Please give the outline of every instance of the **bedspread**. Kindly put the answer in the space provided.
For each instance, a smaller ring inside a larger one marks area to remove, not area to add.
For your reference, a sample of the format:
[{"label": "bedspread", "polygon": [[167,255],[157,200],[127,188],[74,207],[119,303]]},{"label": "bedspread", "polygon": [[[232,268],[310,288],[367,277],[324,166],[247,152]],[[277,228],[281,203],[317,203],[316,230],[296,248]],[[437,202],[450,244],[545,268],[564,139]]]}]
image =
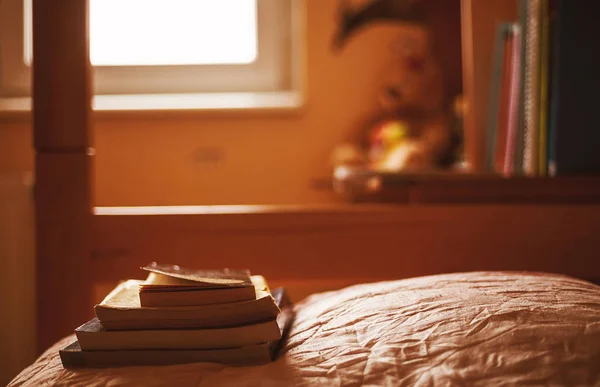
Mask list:
[{"label": "bedspread", "polygon": [[357,285],[336,291],[312,295],[295,306],[296,318],[279,358],[269,365],[248,367],[230,367],[204,363],[170,366],[63,370],[57,350],[72,341],[73,337],[66,338],[51,348],[13,380],[9,386],[42,385],[97,386],[101,385],[188,386],[396,386],[470,385],[475,386],[510,385],[600,385],[600,286],[573,278],[542,273],[491,272],[474,272],[440,275]]}]

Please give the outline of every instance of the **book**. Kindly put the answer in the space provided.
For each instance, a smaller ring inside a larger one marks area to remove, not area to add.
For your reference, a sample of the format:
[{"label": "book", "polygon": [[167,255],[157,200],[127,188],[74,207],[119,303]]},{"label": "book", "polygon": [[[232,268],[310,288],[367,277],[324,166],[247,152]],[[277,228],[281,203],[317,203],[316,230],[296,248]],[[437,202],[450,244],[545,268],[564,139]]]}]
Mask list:
[{"label": "book", "polygon": [[[169,349],[206,349],[229,348],[253,345],[280,339],[285,319],[284,313],[279,313],[278,318],[251,324],[201,329],[178,329],[110,331],[105,329],[96,317],[75,329],[76,336],[82,350],[86,351],[107,350]],[[273,289],[273,295],[279,308],[283,310],[290,305],[284,288]]]},{"label": "book", "polygon": [[111,331],[105,329],[96,317],[76,329],[76,337],[82,349],[91,351],[100,350],[168,349],[207,349],[228,348],[258,344],[278,339],[280,334],[276,319],[247,325],[220,328],[198,329],[189,329],[135,330]]},{"label": "book", "polygon": [[[195,287],[204,288],[243,287],[252,286],[250,271],[245,269],[243,270],[221,269],[205,270],[185,268],[178,265],[164,264],[159,264],[154,262],[141,268],[141,269],[156,274],[160,275],[165,282],[164,283],[148,284],[149,289],[155,286],[160,287],[164,286],[168,288],[172,287],[176,288],[180,286],[195,288]],[[170,283],[168,278],[181,280],[185,282],[175,281]]]},{"label": "book", "polygon": [[224,303],[211,305],[191,306],[157,307],[145,307],[141,306],[138,289],[144,280],[128,280],[122,282],[106,296],[102,302],[94,306],[95,313],[104,328],[109,330],[196,328],[211,328],[215,327],[246,324],[273,319],[279,314],[280,310],[264,278],[259,275],[252,275],[251,279],[255,289],[255,297],[251,300]]},{"label": "book", "polygon": [[514,36],[512,33],[512,23],[502,23],[502,39],[501,43],[504,47],[502,51],[500,78],[500,82],[498,106],[498,116],[494,118],[497,120],[497,126],[494,145],[494,151],[493,170],[497,173],[503,173],[506,144],[507,136],[509,112],[509,104],[511,88],[512,56],[514,41]]},{"label": "book", "polygon": [[559,28],[558,17],[558,5],[557,0],[550,0],[549,5],[549,14],[550,46],[549,94],[548,121],[548,136],[547,157],[548,169],[547,174],[550,176],[556,176],[555,160],[556,142],[557,107],[558,100],[557,96],[558,86],[558,67],[560,55],[558,35]]},{"label": "book", "polygon": [[77,340],[58,351],[64,368],[87,368],[157,365],[169,365],[202,362],[218,363],[233,366],[245,366],[265,364],[277,359],[282,345],[287,338],[287,334],[294,318],[293,308],[285,308],[277,319],[281,321],[280,339],[258,344],[231,348],[205,349],[147,349],[125,350],[101,350],[91,351],[82,349],[80,344]]},{"label": "book", "polygon": [[169,365],[202,362],[218,363],[233,366],[259,365],[269,363],[273,356],[273,343],[265,343],[249,346],[235,348],[215,349],[207,349],[155,350],[133,350],[111,351],[85,351],[81,349],[79,342],[75,342],[58,351],[64,368],[94,368],[151,365]]},{"label": "book", "polygon": [[521,27],[516,23],[503,22],[497,25],[495,44],[495,55],[493,67],[492,84],[490,91],[490,116],[488,138],[488,170],[499,174],[510,175],[515,172],[514,162],[517,145],[518,129],[521,67]]},{"label": "book", "polygon": [[509,93],[507,104],[507,122],[505,147],[504,151],[503,164],[501,172],[506,176],[510,176],[517,172],[514,168],[517,148],[519,119],[518,117],[520,102],[520,89],[521,45],[521,27],[516,23],[512,23],[510,33],[512,37],[511,53],[509,54],[511,64],[509,74]]},{"label": "book", "polygon": [[597,95],[600,88],[600,78],[598,74],[600,67],[600,56],[595,49],[600,29],[596,16],[600,10],[600,3],[596,0],[557,0],[556,4],[557,10],[557,27],[555,33],[555,45],[559,52],[553,65],[551,82],[556,86],[553,90],[553,127],[551,151],[552,163],[552,171],[557,175],[597,174],[600,170],[600,132],[597,128],[598,99]]},{"label": "book", "polygon": [[501,94],[503,75],[503,69],[505,61],[505,50],[506,44],[505,42],[508,31],[508,23],[499,23],[496,27],[494,50],[495,52],[492,67],[492,73],[490,91],[489,124],[487,141],[488,145],[486,164],[487,169],[491,171],[495,168],[495,158],[496,140],[498,136],[499,128],[498,129],[501,101]]},{"label": "book", "polygon": [[538,175],[543,176],[547,175],[547,148],[548,126],[548,116],[549,84],[549,58],[550,46],[549,15],[549,0],[541,0],[540,11],[540,57],[539,64],[540,68],[539,73],[540,78],[539,81],[539,105],[539,118],[538,123],[539,127],[538,162]]},{"label": "book", "polygon": [[255,289],[248,270],[232,270],[228,269],[214,270],[200,270],[184,268],[174,265],[152,263],[141,268],[150,272],[146,280],[139,287],[140,306],[147,307],[178,306],[193,306],[249,300],[255,298]]},{"label": "book", "polygon": [[539,158],[539,140],[540,96],[540,58],[541,0],[521,0],[525,5],[525,10],[524,19],[522,22],[526,24],[526,33],[524,37],[525,50],[524,65],[523,117],[522,121],[523,125],[524,144],[523,151],[523,170],[525,175],[534,176],[538,174]]},{"label": "book", "polygon": [[520,51],[518,72],[519,70],[519,89],[517,118],[516,139],[513,164],[513,170],[515,175],[522,175],[524,171],[525,132],[525,86],[527,73],[525,63],[527,52],[527,47],[525,39],[528,35],[527,20],[527,5],[525,0],[520,0],[518,10],[518,24],[520,27],[520,37],[519,41]]}]

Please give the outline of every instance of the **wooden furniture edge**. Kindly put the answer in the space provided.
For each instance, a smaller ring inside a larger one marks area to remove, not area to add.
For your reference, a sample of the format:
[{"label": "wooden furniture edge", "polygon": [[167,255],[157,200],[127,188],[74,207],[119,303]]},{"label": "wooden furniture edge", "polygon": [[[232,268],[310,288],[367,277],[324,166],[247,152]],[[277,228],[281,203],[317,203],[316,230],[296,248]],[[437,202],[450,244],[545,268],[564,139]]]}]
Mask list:
[{"label": "wooden furniture edge", "polygon": [[450,205],[378,206],[358,211],[304,212],[280,212],[244,214],[134,215],[94,216],[93,267],[95,282],[115,281],[118,277],[139,276],[139,266],[155,260],[163,261],[175,256],[180,265],[197,265],[200,261],[203,266],[251,267],[271,279],[314,279],[320,277],[394,279],[446,272],[482,270],[529,270],[557,272],[582,277],[586,275],[600,276],[600,262],[596,258],[600,225],[600,205],[572,205]]},{"label": "wooden furniture edge", "polygon": [[89,61],[88,26],[88,0],[52,2],[41,0],[33,0],[33,143],[35,151],[35,179],[34,190],[35,212],[37,333],[38,351],[42,352],[59,338],[71,334],[73,329],[91,316],[92,287],[90,272],[90,236],[92,217],[92,178],[93,146],[90,121],[91,113],[91,69]]},{"label": "wooden furniture edge", "polygon": [[332,180],[332,189],[347,201],[367,203],[442,204],[460,203],[465,204],[543,204],[588,203],[600,203],[600,175],[582,175],[547,177],[514,176],[510,177],[489,173],[434,171],[427,173],[377,173],[372,171],[347,169]]}]

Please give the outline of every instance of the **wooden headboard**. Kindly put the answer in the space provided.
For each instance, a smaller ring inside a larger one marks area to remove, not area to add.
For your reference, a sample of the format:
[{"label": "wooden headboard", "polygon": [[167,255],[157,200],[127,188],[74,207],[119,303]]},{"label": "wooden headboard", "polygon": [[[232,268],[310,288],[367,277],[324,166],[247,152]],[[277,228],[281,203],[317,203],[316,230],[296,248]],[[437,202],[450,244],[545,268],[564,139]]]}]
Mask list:
[{"label": "wooden headboard", "polygon": [[600,233],[600,206],[571,204],[555,205],[389,205],[168,207],[94,208],[94,140],[91,105],[92,89],[87,26],[87,0],[61,1],[33,0],[34,31],[33,104],[36,181],[35,186],[36,220],[38,341],[40,351],[85,321],[93,312],[92,305],[118,280],[140,276],[139,266],[151,261],[176,262],[182,265],[209,267],[248,267],[254,272],[264,274],[273,286],[284,284],[292,289],[292,296],[299,298],[313,291],[327,290],[359,282],[402,278],[436,273],[475,270],[538,270],[560,272],[582,277],[600,277],[597,237]]}]

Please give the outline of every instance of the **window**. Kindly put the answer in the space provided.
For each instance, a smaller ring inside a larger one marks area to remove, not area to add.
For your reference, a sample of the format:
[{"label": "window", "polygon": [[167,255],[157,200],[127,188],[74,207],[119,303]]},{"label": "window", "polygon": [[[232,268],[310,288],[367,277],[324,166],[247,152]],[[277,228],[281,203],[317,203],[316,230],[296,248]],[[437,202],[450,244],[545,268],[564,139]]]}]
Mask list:
[{"label": "window", "polygon": [[[90,4],[90,59],[94,67],[95,95],[248,92],[275,92],[294,89],[294,75],[292,70],[295,54],[292,33],[296,27],[293,17],[293,0],[88,0]],[[0,97],[29,97],[31,84],[31,0],[3,0],[0,4]]]}]

